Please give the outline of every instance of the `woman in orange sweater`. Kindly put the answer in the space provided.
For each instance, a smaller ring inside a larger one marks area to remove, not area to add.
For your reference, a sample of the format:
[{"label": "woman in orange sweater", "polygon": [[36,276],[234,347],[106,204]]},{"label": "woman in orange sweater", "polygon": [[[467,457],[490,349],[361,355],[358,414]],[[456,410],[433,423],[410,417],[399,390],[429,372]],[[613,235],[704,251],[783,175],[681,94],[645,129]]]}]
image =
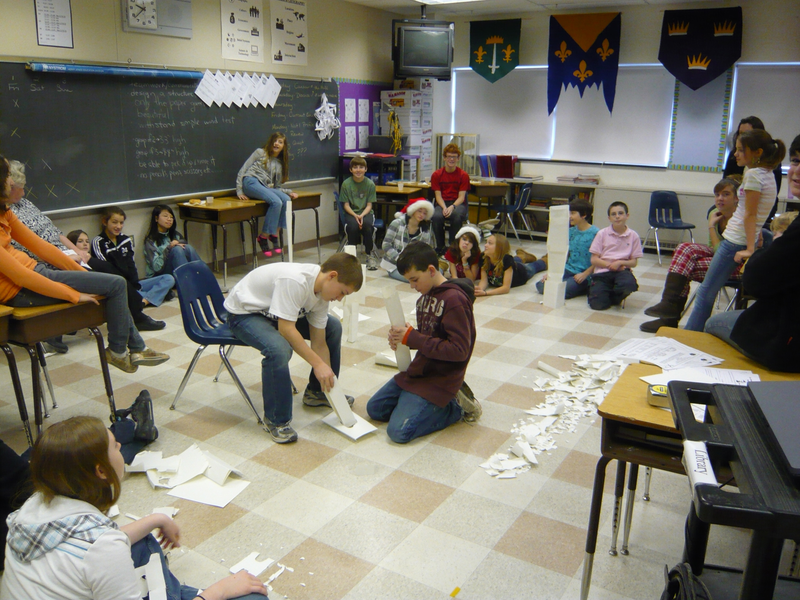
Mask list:
[{"label": "woman in orange sweater", "polygon": [[[38,306],[52,304],[55,299],[73,303],[88,302],[98,303],[96,296],[101,295],[106,296],[106,312],[108,331],[108,346],[106,356],[109,363],[126,372],[135,372],[139,365],[149,366],[163,363],[170,358],[167,354],[155,352],[147,347],[133,324],[127,305],[126,285],[124,279],[118,276],[86,271],[57,248],[37,236],[18,220],[6,203],[11,186],[8,161],[0,154],[0,303],[15,307]],[[53,269],[44,263],[40,263],[11,245],[12,239],[57,269]]]}]

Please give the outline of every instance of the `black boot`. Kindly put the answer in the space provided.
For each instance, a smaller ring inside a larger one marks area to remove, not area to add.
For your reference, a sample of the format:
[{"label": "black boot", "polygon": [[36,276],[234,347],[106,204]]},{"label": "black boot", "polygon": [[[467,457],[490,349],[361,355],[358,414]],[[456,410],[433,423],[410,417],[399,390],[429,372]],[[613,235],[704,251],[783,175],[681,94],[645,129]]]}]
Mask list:
[{"label": "black boot", "polygon": [[641,331],[649,333],[655,333],[662,327],[677,328],[679,320],[675,318],[660,318],[643,323],[639,327]]},{"label": "black boot", "polygon": [[158,436],[158,431],[155,425],[154,420],[152,401],[148,390],[142,390],[132,406],[130,408],[130,416],[136,424],[134,439],[149,442],[156,440]]},{"label": "black boot", "polygon": [[688,282],[688,278],[680,274],[669,272],[667,275],[663,292],[661,302],[645,310],[645,315],[670,319],[679,319],[687,300],[682,294],[685,287]]}]

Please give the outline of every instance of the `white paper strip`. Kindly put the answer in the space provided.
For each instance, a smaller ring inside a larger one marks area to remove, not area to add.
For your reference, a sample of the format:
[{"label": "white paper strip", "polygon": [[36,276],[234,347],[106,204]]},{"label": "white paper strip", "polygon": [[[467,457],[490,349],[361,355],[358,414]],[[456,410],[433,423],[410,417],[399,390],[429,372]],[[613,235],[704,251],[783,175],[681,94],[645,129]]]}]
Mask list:
[{"label": "white paper strip", "polygon": [[[383,293],[390,322],[393,327],[403,327],[406,323],[399,297],[396,291],[388,287],[383,287]],[[405,372],[411,363],[410,349],[406,346],[402,344],[398,344],[395,353],[399,372]]]}]

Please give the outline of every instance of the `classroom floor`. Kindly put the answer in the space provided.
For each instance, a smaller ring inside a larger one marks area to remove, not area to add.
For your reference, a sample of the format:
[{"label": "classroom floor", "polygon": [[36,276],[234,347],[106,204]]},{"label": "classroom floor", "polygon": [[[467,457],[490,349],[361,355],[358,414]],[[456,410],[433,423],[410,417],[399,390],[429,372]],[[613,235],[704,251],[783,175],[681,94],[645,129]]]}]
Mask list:
[{"label": "classroom floor", "polygon": [[[669,259],[660,267],[655,256],[647,253],[635,270],[641,289],[629,298],[625,307],[594,313],[582,297],[555,311],[545,308],[531,283],[504,296],[479,299],[475,304],[478,339],[466,379],[484,406],[483,418],[474,426],[463,423],[403,446],[389,442],[384,428],[354,443],[321,422],[330,409],[303,407],[300,396],[295,396],[293,425],[300,435],[297,444],[277,445],[259,427],[227,375],[212,383],[220,360],[213,348],[206,351],[174,412],[168,409],[196,347],[185,337],[177,300],[148,313],[169,323],[164,331],[143,334],[149,345],[172,356],[168,363],[129,375],[111,368],[118,407],[128,406],[143,388],[151,391],[160,438],[149,448],[173,456],[194,443],[242,470],[252,484],[225,509],[174,499],[163,490],[153,491],[141,473],[127,477],[119,505],[122,512],[143,516],[158,506],[176,505],[184,547],[170,554],[171,567],[184,582],[203,587],[224,576],[228,568],[255,550],[292,568],[274,581],[272,599],[448,599],[458,587],[458,599],[578,599],[593,475],[600,444],[599,418],[583,419],[575,433],[556,436],[557,450],[539,456],[539,465],[516,479],[496,480],[478,466],[494,452],[507,451],[512,439],[511,426],[544,397],[531,389],[539,359],[564,369],[570,364],[558,354],[598,353],[631,337],[646,337],[637,327],[646,318],[642,309],[659,299]],[[650,502],[636,501],[629,556],[609,556],[613,467],[608,476],[590,598],[608,600],[658,598],[664,586],[664,567],[680,562],[690,491],[685,477],[654,471]],[[365,402],[394,372],[374,363],[375,354],[387,349],[388,320],[381,290],[387,286],[398,289],[405,310],[412,313],[417,294],[379,271],[367,273],[365,315],[356,344],[344,343],[341,378],[345,390],[356,397],[355,411],[365,418]],[[84,413],[109,418],[94,342],[85,332],[67,340],[71,352],[48,359],[59,404],[49,422]],[[741,567],[749,537],[743,530],[713,528],[707,562]],[[0,400],[0,437],[19,452],[26,447],[5,369],[6,392]],[[232,362],[256,404],[260,408],[260,355],[251,349],[237,348]],[[310,368],[296,356],[290,371],[301,394]],[[316,249],[298,252],[296,261],[316,262]],[[229,286],[247,271],[241,267],[229,273]],[[544,243],[525,243],[527,249],[540,255]],[[336,249],[326,245],[323,259]]]}]

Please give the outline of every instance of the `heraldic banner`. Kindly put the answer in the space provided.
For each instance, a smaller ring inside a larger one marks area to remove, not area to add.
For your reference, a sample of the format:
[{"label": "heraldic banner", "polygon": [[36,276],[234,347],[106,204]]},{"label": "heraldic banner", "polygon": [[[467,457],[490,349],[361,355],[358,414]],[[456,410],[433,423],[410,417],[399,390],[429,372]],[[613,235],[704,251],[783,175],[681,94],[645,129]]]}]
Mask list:
[{"label": "heraldic banner", "polygon": [[690,10],[666,10],[664,14],[658,59],[673,76],[692,90],[697,90],[727,71],[741,57],[742,35],[742,7],[729,8]]},{"label": "heraldic banner", "polygon": [[619,51],[621,24],[621,12],[574,15],[550,16],[550,31],[548,57],[548,114],[552,113],[559,99],[562,86],[566,89],[568,85],[577,87],[582,98],[586,87],[597,86],[598,92],[602,82],[604,96],[609,112],[613,109],[619,60]]},{"label": "heraldic banner", "polygon": [[474,21],[470,23],[470,67],[492,84],[511,72],[519,63],[519,50],[521,26],[521,19],[509,19],[490,21]]}]

